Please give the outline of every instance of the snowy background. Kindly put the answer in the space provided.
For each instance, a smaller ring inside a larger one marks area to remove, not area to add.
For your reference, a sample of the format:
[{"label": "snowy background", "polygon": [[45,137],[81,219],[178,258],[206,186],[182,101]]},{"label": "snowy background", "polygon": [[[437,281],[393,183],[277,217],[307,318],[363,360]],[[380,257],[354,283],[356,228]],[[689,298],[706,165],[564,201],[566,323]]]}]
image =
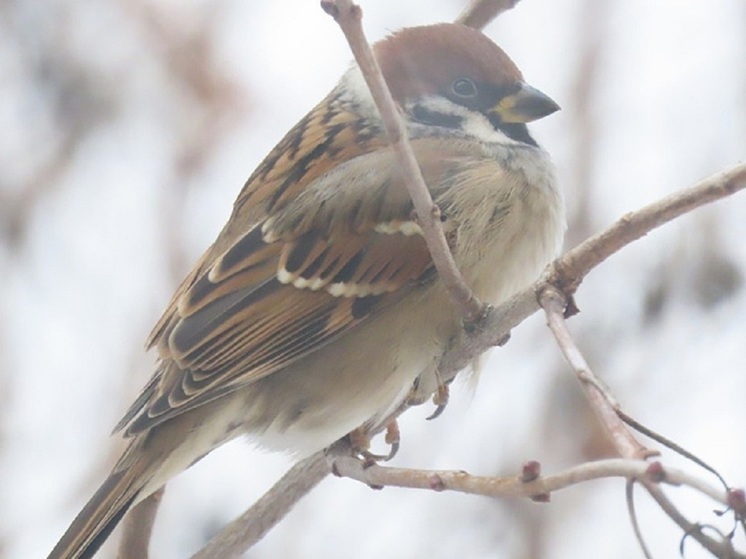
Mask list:
[{"label": "snowy background", "polygon": [[[122,448],[109,432],[152,371],[153,359],[141,345],[179,280],[220,229],[244,180],[274,143],[331,88],[351,58],[338,28],[314,1],[170,0],[29,0],[0,3],[0,558],[43,558],[102,479]],[[571,211],[568,248],[627,212],[743,160],[746,153],[746,4],[741,0],[525,0],[486,30],[520,65],[528,81],[557,100],[565,110],[532,126],[536,137],[554,156]],[[746,193],[741,193],[655,232],[611,259],[589,277],[576,297],[582,312],[570,324],[591,364],[609,384],[629,413],[710,462],[735,486],[746,485]],[[350,480],[327,479],[246,557],[259,558],[625,558],[641,556],[626,517],[623,480],[600,481],[554,494],[550,505],[394,489],[375,492]],[[437,422],[423,421],[432,408],[413,409],[402,419],[403,445],[395,466],[464,469],[482,475],[514,475],[526,459],[538,459],[549,473],[609,452],[539,314],[517,329],[507,347],[492,352],[476,391],[456,385],[449,407]],[[156,524],[152,553],[154,559],[186,558],[221,526],[243,510],[286,470],[289,461],[237,441],[221,449],[170,484]],[[403,26],[453,20],[464,6],[463,0],[364,0],[365,26],[371,40]],[[643,497],[640,504],[642,527],[657,557],[676,557],[681,533]],[[674,494],[692,519],[715,524],[712,505],[681,491]],[[687,559],[705,556],[694,542],[687,542]],[[114,557],[109,544],[99,556]]]}]

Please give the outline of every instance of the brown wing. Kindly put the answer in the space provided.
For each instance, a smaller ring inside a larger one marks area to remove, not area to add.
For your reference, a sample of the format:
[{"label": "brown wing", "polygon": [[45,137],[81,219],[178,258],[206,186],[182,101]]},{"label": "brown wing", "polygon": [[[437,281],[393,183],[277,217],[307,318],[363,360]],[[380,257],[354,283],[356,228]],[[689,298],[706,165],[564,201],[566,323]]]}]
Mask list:
[{"label": "brown wing", "polygon": [[[422,236],[370,231],[336,243],[311,230],[292,241],[264,243],[260,226],[256,227],[203,273],[181,297],[171,318],[163,365],[157,374],[158,380],[149,385],[147,399],[139,402],[143,411],[129,427],[128,433],[137,432],[254,381],[282,368],[331,341],[406,292],[407,287],[425,278],[431,263]],[[227,267],[233,251],[245,252],[244,258]]]},{"label": "brown wing", "polygon": [[[337,338],[377,311],[404,295],[410,287],[430,276],[431,260],[418,227],[410,220],[411,204],[389,148],[353,154],[345,142],[344,164],[339,165],[328,145],[320,155],[305,142],[314,142],[310,135],[286,164],[296,178],[292,183],[269,194],[266,181],[282,186],[288,177],[276,176],[275,166],[288,156],[291,141],[286,138],[255,173],[239,197],[230,223],[183,283],[151,335],[149,346],[157,346],[162,365],[117,427],[126,427],[129,436],[273,373]],[[239,234],[240,221],[254,221]],[[319,117],[319,108],[306,119]],[[331,119],[343,119],[340,112]],[[352,143],[367,148],[370,144]]]}]

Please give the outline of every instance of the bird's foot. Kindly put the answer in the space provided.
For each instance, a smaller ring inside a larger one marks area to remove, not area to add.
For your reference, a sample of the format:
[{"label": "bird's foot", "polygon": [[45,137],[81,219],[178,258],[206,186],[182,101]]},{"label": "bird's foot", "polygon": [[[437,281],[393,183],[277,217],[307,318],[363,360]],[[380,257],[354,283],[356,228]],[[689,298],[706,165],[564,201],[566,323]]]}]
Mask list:
[{"label": "bird's foot", "polygon": [[400,432],[398,424],[396,420],[392,420],[386,427],[385,441],[389,446],[389,452],[386,454],[377,454],[370,451],[371,439],[369,433],[365,427],[361,427],[351,432],[348,436],[353,454],[363,459],[364,467],[369,467],[381,461],[388,461],[394,458],[399,449],[400,443]]}]

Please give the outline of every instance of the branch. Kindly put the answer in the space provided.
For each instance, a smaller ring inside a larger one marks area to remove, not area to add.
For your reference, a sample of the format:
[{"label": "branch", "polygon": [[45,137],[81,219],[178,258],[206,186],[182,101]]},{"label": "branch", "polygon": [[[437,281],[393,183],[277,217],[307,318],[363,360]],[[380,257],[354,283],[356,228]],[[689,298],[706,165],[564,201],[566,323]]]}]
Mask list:
[{"label": "branch", "polygon": [[458,17],[455,22],[481,30],[503,12],[515,7],[520,0],[474,0]]},{"label": "branch", "polygon": [[321,7],[333,17],[342,30],[365,79],[382,119],[388,136],[397,157],[429,251],[440,278],[454,302],[458,305],[466,323],[472,323],[482,318],[486,308],[474,295],[463,279],[457,268],[441,226],[440,217],[440,208],[434,203],[425,183],[408,138],[407,130],[378,65],[371,48],[366,39],[361,25],[362,9],[350,0],[322,0]]},{"label": "branch", "polygon": [[[657,502],[666,515],[682,528],[687,536],[696,540],[715,556],[731,559],[746,559],[746,555],[737,552],[727,536],[717,539],[707,536],[702,530],[700,525],[691,522],[673,505],[663,491],[662,484],[688,487],[726,507],[731,507],[729,493],[721,488],[717,488],[682,470],[664,466],[659,462],[650,463],[643,460],[623,458],[588,462],[549,476],[539,476],[539,463],[533,462],[526,464],[521,475],[500,477],[471,475],[464,471],[444,471],[407,469],[387,467],[376,464],[370,465],[349,454],[344,446],[331,449],[328,459],[334,475],[350,478],[368,485],[373,488],[394,487],[430,490],[438,492],[452,491],[495,498],[528,498],[540,502],[547,502],[552,492],[570,487],[592,480],[619,477],[640,482]],[[633,525],[639,538],[639,527],[633,515]],[[632,489],[628,483],[628,493]]]},{"label": "branch", "polygon": [[318,452],[295,465],[267,492],[251,507],[225,527],[198,552],[191,559],[230,559],[238,556],[257,542],[273,527],[288,514],[295,504],[331,472],[323,452]]},{"label": "branch", "polygon": [[[549,326],[564,356],[573,369],[593,410],[606,430],[615,448],[622,457],[632,459],[645,459],[658,453],[644,447],[632,434],[624,421],[618,404],[599,378],[595,376],[573,339],[567,327],[565,313],[568,300],[554,285],[548,285],[539,295],[539,301],[545,312]],[[686,537],[691,537],[696,540],[716,557],[745,557],[736,552],[729,538],[724,536],[717,540],[706,535],[697,524],[688,521],[678,509],[666,496],[658,482],[664,479],[670,482],[669,469],[664,470],[659,462],[651,464],[646,477],[630,477],[627,486],[627,503],[634,531],[645,557],[650,558],[650,553],[644,542],[634,509],[633,492],[634,480],[638,480],[659,505],[665,514],[683,529]],[[686,484],[706,494],[711,494],[710,489],[699,480],[693,480]],[[716,474],[712,468],[703,464],[701,460],[695,459],[695,463]],[[723,492],[725,496],[725,506],[730,507],[728,492]]]},{"label": "branch", "polygon": [[123,531],[119,545],[117,559],[147,559],[149,543],[156,514],[161,502],[166,487],[162,487],[134,507],[126,516],[123,523]]},{"label": "branch", "polygon": [[612,440],[616,449],[622,457],[634,459],[645,459],[655,454],[637,441],[617,413],[618,405],[608,390],[604,387],[602,382],[593,372],[575,343],[567,327],[565,316],[565,309],[567,305],[567,299],[556,287],[549,285],[540,294],[539,299],[540,305],[544,308],[550,328],[564,356],[574,370],[588,401]]},{"label": "branch", "polygon": [[405,488],[427,489],[435,491],[453,491],[482,496],[509,498],[535,498],[591,480],[618,477],[688,487],[696,490],[721,505],[727,506],[728,496],[726,491],[712,486],[684,471],[674,468],[662,468],[659,463],[651,463],[641,460],[617,458],[584,463],[559,473],[546,476],[535,476],[526,481],[526,474],[500,477],[472,475],[464,471],[422,470],[395,468],[374,464],[370,466],[356,458],[345,454],[341,451],[330,453],[328,458],[336,475],[351,478],[373,487],[391,486]]},{"label": "branch", "polygon": [[537,297],[548,285],[555,285],[568,295],[574,292],[588,273],[610,256],[654,229],[701,206],[726,197],[746,188],[746,164],[741,164],[702,180],[691,188],[672,194],[641,209],[627,214],[606,230],[590,238],[548,266],[543,277],[498,306],[489,310],[478,331],[461,333],[440,361],[439,370],[445,382],[452,379],[476,357],[492,347],[509,335],[511,330],[540,308]]},{"label": "branch", "polygon": [[651,231],[682,215],[702,206],[733,194],[746,187],[746,164],[741,164],[703,180],[691,188],[675,193],[634,212],[628,213],[605,231],[587,240],[579,245],[553,264],[552,271],[554,278],[550,278],[550,282],[559,281],[572,292],[577,288],[587,274],[610,256],[632,242],[646,235]]}]

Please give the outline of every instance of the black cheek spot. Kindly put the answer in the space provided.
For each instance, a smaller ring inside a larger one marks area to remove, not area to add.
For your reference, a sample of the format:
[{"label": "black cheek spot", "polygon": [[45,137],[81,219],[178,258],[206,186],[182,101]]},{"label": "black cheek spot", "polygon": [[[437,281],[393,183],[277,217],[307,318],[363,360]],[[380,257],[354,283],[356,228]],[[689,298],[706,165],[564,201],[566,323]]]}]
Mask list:
[{"label": "black cheek spot", "polygon": [[460,128],[463,121],[463,117],[456,115],[437,112],[420,105],[415,105],[412,109],[412,116],[416,121],[429,126],[436,126],[448,128]]}]

